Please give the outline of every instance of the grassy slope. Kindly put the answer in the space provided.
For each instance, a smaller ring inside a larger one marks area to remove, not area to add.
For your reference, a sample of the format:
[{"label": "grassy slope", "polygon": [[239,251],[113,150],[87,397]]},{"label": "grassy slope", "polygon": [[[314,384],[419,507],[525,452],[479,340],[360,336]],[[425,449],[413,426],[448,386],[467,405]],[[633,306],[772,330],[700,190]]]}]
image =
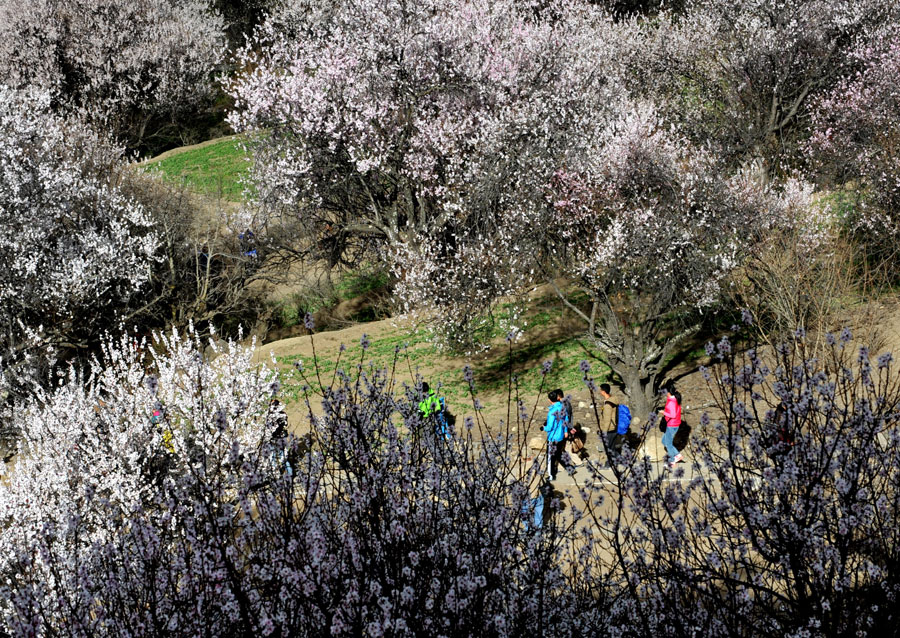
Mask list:
[{"label": "grassy slope", "polygon": [[220,197],[228,201],[241,201],[243,189],[241,179],[249,172],[250,160],[244,147],[242,137],[232,136],[170,151],[140,164],[143,169],[149,171],[159,171],[166,180],[182,185],[190,190],[207,196]]},{"label": "grassy slope", "polygon": [[[585,394],[579,361],[589,359],[592,368],[591,375],[599,381],[606,377],[609,369],[596,359],[580,338],[584,328],[567,313],[553,296],[536,299],[528,310],[529,324],[515,343],[507,344],[501,335],[494,335],[488,350],[475,355],[455,355],[437,350],[431,343],[430,332],[388,320],[359,325],[343,330],[316,334],[312,337],[298,337],[263,345],[261,349],[264,353],[272,351],[281,367],[284,399],[295,423],[303,421],[302,388],[307,384],[317,390],[319,385],[313,363],[313,341],[322,385],[329,385],[337,368],[355,376],[358,363],[394,371],[395,383],[412,385],[418,374],[446,397],[453,412],[461,416],[472,412],[472,400],[463,375],[464,365],[472,366],[476,394],[484,406],[484,414],[492,424],[506,417],[510,371],[515,375],[520,394],[530,410],[535,403],[546,408],[544,394],[557,386],[568,392]],[[359,340],[366,333],[371,343],[364,354]],[[552,361],[551,369],[544,378],[541,369],[543,361]],[[293,365],[302,361],[303,374]]]}]

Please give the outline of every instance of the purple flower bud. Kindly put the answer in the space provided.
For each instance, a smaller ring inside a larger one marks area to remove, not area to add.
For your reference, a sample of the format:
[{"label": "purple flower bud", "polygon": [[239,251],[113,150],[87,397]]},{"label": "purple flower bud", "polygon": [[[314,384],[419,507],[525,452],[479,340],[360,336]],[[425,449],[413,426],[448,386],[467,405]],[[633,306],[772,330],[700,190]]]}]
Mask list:
[{"label": "purple flower bud", "polygon": [[370,346],[371,342],[367,334],[365,332],[360,339],[360,344],[363,350],[367,350]]},{"label": "purple flower bud", "polygon": [[753,317],[752,312],[746,308],[741,311],[741,315],[743,323],[748,326],[753,326]]},{"label": "purple flower bud", "polygon": [[591,369],[589,362],[585,360],[581,360],[579,364],[580,370],[585,374],[589,373]]},{"label": "purple flower bud", "polygon": [[214,416],[214,424],[220,431],[224,430],[227,424],[227,415],[224,409],[220,408]]},{"label": "purple flower bud", "polygon": [[307,330],[311,332],[314,330],[315,326],[314,318],[311,313],[306,313],[304,317],[304,325]]},{"label": "purple flower bud", "polygon": [[723,337],[717,345],[718,352],[723,356],[729,354],[731,351],[731,346],[730,342],[727,337]]},{"label": "purple flower bud", "polygon": [[551,360],[547,360],[543,362],[541,370],[541,375],[545,375],[549,373],[552,367],[552,362]]},{"label": "purple flower bud", "polygon": [[845,345],[852,339],[852,333],[848,327],[844,327],[841,331],[840,338],[841,343]]}]

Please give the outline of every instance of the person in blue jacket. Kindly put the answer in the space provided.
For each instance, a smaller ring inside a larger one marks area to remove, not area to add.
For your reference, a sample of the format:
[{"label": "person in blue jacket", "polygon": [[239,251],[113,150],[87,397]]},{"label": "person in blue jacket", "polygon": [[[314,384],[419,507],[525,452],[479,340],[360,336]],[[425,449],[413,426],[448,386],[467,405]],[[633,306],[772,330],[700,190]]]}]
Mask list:
[{"label": "person in blue jacket", "polygon": [[551,405],[548,411],[547,422],[543,429],[547,432],[548,468],[548,475],[551,481],[556,480],[558,466],[565,447],[566,436],[569,429],[569,420],[566,408],[562,400],[562,393],[558,390],[553,390],[548,395]]}]

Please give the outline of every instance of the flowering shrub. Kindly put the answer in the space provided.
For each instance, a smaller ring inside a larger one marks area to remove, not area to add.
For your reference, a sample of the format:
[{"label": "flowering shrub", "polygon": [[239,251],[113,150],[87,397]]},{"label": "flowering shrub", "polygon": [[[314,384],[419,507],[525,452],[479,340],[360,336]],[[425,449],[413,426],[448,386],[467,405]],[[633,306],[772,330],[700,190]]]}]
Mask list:
[{"label": "flowering shrub", "polygon": [[196,337],[175,334],[150,344],[126,338],[110,346],[83,381],[74,374],[57,388],[38,397],[18,416],[23,435],[22,452],[0,491],[4,623],[12,633],[87,635],[229,634],[296,635],[471,635],[485,631],[497,635],[520,635],[533,626],[554,630],[566,625],[571,594],[564,590],[561,556],[565,529],[548,522],[548,535],[534,531],[529,488],[533,473],[517,479],[510,464],[510,442],[501,439],[476,443],[468,426],[446,441],[420,420],[414,388],[392,394],[384,373],[340,375],[322,398],[322,412],[312,417],[311,447],[294,438],[272,440],[274,418],[269,401],[279,388],[272,369],[253,363],[252,351],[230,344],[206,358]]},{"label": "flowering shrub", "polygon": [[[718,362],[707,373],[717,396],[717,413],[700,420],[688,455],[692,468],[661,475],[649,460],[622,455],[611,471],[587,464],[593,482],[564,508],[558,494],[546,493],[549,518],[535,528],[532,496],[540,467],[518,466],[512,438],[475,436],[476,419],[469,418],[445,440],[419,414],[420,386],[397,388],[390,376],[357,363],[353,375],[340,371],[321,397],[321,411],[306,394],[311,433],[304,439],[273,437],[279,416],[271,400],[280,390],[274,371],[233,343],[205,354],[195,335],[157,337],[154,345],[127,338],[110,345],[83,380],[74,375],[35,399],[18,417],[26,444],[0,488],[0,569],[3,624],[11,634],[109,635],[214,634],[309,635],[583,635],[603,626],[617,636],[839,635],[851,630],[868,635],[893,627],[897,588],[897,492],[900,440],[896,427],[900,394],[890,355],[851,354],[849,331],[829,337],[830,353],[823,361],[803,359],[803,338],[768,355],[737,352],[726,338],[709,348]],[[524,426],[529,412],[521,400],[516,423]]]},{"label": "flowering shrub", "polygon": [[900,583],[896,557],[897,483],[900,473],[900,437],[897,426],[900,391],[889,353],[875,359],[865,348],[851,349],[849,330],[839,338],[829,334],[829,349],[821,360],[806,358],[804,335],[799,331],[794,341],[764,355],[753,350],[737,353],[726,338],[708,349],[719,362],[705,373],[715,394],[716,412],[703,418],[694,430],[687,464],[660,476],[644,461],[617,468],[621,484],[617,506],[592,517],[606,533],[614,559],[604,561],[630,598],[623,608],[643,635],[813,635],[877,635],[893,626]]}]

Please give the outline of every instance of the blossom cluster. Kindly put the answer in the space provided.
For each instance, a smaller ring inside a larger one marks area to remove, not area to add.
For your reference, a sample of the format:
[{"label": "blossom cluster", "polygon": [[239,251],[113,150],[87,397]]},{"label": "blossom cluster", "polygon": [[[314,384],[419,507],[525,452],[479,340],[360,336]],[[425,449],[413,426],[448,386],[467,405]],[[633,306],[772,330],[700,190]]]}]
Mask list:
[{"label": "blossom cluster", "polygon": [[52,113],[49,94],[0,89],[0,221],[5,231],[0,239],[0,254],[5,265],[0,276],[0,334],[6,390],[39,366],[44,366],[54,345],[77,344],[88,335],[97,335],[109,327],[110,310],[128,303],[149,277],[158,241],[150,215],[141,204],[123,193],[119,184],[123,150],[76,118],[65,119]]},{"label": "blossom cluster", "polygon": [[205,2],[197,0],[44,0],[24,3],[5,0],[0,3],[0,83],[15,89],[36,89],[50,94],[54,107],[67,112],[77,111],[135,144],[144,136],[149,118],[182,115],[206,102],[217,86],[215,75],[225,55],[224,21]]}]

